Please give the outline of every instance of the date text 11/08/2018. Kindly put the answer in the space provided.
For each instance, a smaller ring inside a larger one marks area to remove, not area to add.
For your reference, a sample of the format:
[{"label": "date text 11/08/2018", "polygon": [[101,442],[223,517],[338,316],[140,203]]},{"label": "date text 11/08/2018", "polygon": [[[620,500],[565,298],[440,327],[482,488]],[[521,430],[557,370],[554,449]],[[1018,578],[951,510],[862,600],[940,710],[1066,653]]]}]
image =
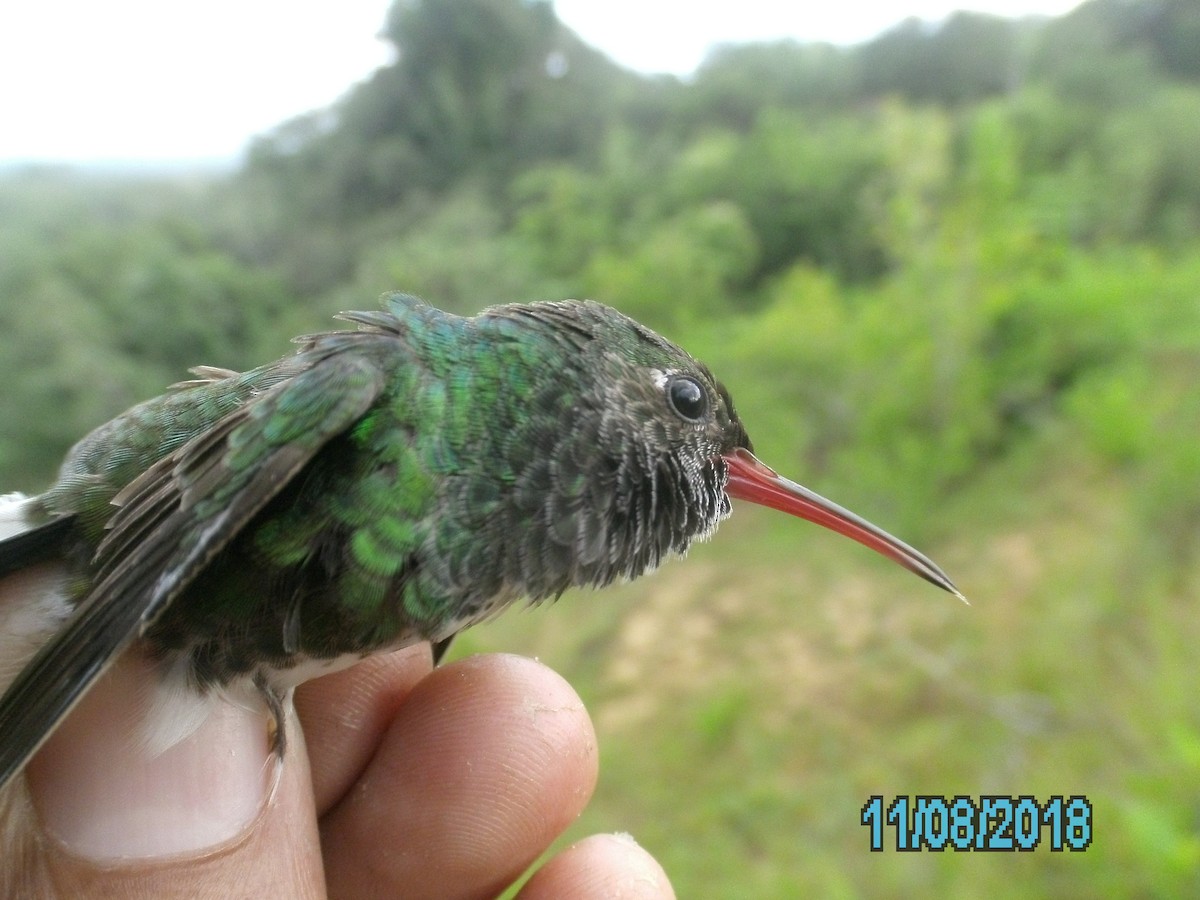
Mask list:
[{"label": "date text 11/08/2018", "polygon": [[885,807],[882,795],[872,795],[862,809],[861,824],[870,829],[870,851],[877,852],[884,850],[885,834],[894,832],[896,851],[931,851],[956,850],[1029,852],[1041,847],[1055,852],[1086,850],[1092,844],[1093,806],[1086,796],[1074,795],[1067,798],[1057,794],[1042,804],[1033,796],[983,796],[976,799],[961,794],[948,799],[943,795],[898,795]]}]

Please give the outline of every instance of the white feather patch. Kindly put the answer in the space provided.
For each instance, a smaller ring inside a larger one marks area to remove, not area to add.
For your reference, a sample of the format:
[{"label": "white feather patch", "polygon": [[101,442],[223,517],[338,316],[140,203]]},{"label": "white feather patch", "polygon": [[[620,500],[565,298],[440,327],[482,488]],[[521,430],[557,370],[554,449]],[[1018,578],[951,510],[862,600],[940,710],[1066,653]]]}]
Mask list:
[{"label": "white feather patch", "polygon": [[[213,688],[203,691],[198,690],[189,675],[190,659],[187,654],[181,654],[152,681],[147,693],[142,738],[147,752],[152,757],[161,754],[193,734],[219,704],[229,703],[262,715],[268,710],[262,694],[255,685],[253,675],[241,676],[222,688]],[[345,669],[361,661],[362,654],[346,654],[330,659],[305,659],[292,668],[270,671],[270,682],[281,694],[289,694],[294,687],[310,679]]]},{"label": "white feather patch", "polygon": [[217,703],[222,702],[222,697],[214,691],[202,693],[196,690],[188,675],[189,665],[186,657],[180,656],[170,665],[164,667],[158,677],[147,680],[147,692],[143,702],[147,705],[141,720],[143,746],[150,757],[156,757],[191,735],[203,724]]},{"label": "white feather patch", "polygon": [[31,499],[20,493],[9,493],[0,496],[0,540],[13,536],[29,529],[29,524],[26,517],[26,512]]}]

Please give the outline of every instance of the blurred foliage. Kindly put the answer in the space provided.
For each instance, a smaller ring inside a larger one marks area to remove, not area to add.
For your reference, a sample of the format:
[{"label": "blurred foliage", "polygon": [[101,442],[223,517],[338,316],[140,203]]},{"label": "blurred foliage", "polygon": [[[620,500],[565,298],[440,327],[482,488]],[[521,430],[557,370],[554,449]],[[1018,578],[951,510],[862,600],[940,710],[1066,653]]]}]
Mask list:
[{"label": "blurred foliage", "polygon": [[[161,390],[195,364],[244,367],[284,353],[287,338],[398,287],[465,314],[496,301],[589,295],[636,315],[706,359],[731,388],[762,458],[922,545],[946,562],[976,605],[965,611],[826,537],[746,509],[687,565],[549,615],[512,615],[467,636],[463,649],[502,646],[544,656],[571,678],[597,716],[605,760],[600,794],[581,827],[629,829],[666,862],[682,896],[894,895],[933,890],[953,896],[1189,895],[1200,887],[1200,705],[1193,692],[1200,557],[1200,7],[1189,0],[1091,0],[1061,19],[1013,21],[960,12],[938,27],[910,21],[857,48],[781,43],[717,47],[692,79],[636,76],[585,45],[537,0],[397,0],[383,28],[398,57],[334,106],[286,124],[256,142],[241,170],[225,178],[150,180],[36,169],[0,176],[0,371],[0,486],[37,490],[71,441],[132,402]],[[1088,793],[1096,805],[1096,843],[1084,854],[870,854],[857,812],[871,793]]]}]

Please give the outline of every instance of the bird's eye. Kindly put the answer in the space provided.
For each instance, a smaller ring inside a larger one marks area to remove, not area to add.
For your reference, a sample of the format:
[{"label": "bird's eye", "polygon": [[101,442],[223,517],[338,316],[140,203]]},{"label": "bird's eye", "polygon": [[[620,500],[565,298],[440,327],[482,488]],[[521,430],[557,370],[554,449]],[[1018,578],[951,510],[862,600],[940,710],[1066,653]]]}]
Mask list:
[{"label": "bird's eye", "polygon": [[677,414],[687,421],[696,422],[701,421],[707,414],[709,405],[707,395],[703,388],[695,379],[684,376],[672,378],[667,385],[667,395],[670,406]]}]

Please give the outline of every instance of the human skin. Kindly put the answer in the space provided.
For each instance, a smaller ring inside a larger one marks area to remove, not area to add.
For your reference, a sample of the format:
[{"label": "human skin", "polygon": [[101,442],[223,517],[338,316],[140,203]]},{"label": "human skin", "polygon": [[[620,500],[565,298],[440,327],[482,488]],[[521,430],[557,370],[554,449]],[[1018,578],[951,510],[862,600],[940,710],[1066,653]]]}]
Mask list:
[{"label": "human skin", "polygon": [[[336,897],[491,898],[519,878],[581,812],[595,787],[598,762],[594,730],[580,698],[560,676],[534,660],[505,654],[477,655],[434,670],[427,645],[418,645],[306,683],[297,690],[282,765],[269,753],[266,721],[260,712],[223,703],[192,737],[150,759],[132,717],[142,708],[147,662],[128,656],[99,682],[0,800],[0,895],[54,898]],[[555,854],[531,876],[519,898],[663,898],[675,896],[658,863],[626,835],[593,835]]]}]

